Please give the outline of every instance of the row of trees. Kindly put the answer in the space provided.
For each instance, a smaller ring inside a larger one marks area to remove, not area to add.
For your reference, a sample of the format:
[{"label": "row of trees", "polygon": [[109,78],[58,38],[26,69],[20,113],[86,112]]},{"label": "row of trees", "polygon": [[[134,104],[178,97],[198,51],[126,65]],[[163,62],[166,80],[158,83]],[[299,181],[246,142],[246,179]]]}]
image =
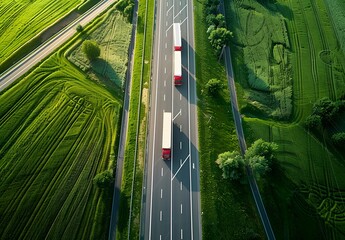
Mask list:
[{"label": "row of trees", "polygon": [[274,157],[274,153],[278,149],[278,145],[273,142],[267,142],[261,139],[257,139],[247,150],[243,156],[237,151],[229,152],[225,152],[218,155],[216,162],[222,170],[223,172],[222,174],[223,178],[233,180],[241,180],[244,175],[245,177],[245,166],[248,165],[253,171],[256,177],[260,177],[264,175],[271,170],[272,165]]},{"label": "row of trees", "polygon": [[214,50],[216,55],[219,56],[224,46],[229,44],[232,36],[232,33],[226,28],[226,24],[224,15],[219,12],[219,7],[220,1],[218,0],[206,0],[204,9],[206,18],[206,22],[208,26],[208,31],[207,29],[208,37],[208,38]]}]

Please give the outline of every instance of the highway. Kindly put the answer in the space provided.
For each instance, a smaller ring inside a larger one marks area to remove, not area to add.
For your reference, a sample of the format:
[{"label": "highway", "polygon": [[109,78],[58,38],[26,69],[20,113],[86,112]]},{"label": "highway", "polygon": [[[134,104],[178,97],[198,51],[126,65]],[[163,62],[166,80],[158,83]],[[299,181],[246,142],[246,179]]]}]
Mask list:
[{"label": "highway", "polygon": [[112,4],[117,1],[113,0],[106,0],[100,2],[93,7],[65,28],[59,32],[49,40],[37,48],[8,70],[3,73],[0,77],[0,91],[2,91],[27,72],[34,66],[46,57],[52,53],[69,39],[76,33],[76,26],[79,24],[83,26],[90,22],[97,16],[108,8]]},{"label": "highway", "polygon": [[[201,239],[201,224],[199,178],[198,151],[197,133],[196,102],[195,62],[194,49],[193,9],[192,0],[165,0],[156,2],[155,27],[150,102],[149,120],[148,145],[147,149],[144,184],[140,238],[145,239]],[[173,36],[172,25],[175,21],[181,23],[182,47],[183,85],[175,87],[173,83]],[[172,112],[173,119],[172,146],[172,156],[170,161],[164,161],[161,157],[163,112]]]}]

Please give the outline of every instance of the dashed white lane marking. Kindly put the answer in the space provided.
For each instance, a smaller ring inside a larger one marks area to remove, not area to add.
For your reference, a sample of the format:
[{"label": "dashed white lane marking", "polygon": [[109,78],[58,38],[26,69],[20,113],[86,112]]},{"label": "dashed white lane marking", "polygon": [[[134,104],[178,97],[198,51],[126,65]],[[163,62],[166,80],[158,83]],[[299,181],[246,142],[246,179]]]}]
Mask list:
[{"label": "dashed white lane marking", "polygon": [[165,75],[167,70],[165,66],[164,71]]},{"label": "dashed white lane marking", "polygon": [[193,169],[195,169],[195,164],[193,163],[192,167],[193,165]]},{"label": "dashed white lane marking", "polygon": [[164,87],[166,87],[166,80],[164,80]]},{"label": "dashed white lane marking", "polygon": [[182,192],[183,185],[182,184],[182,180],[180,183],[180,189]]},{"label": "dashed white lane marking", "polygon": [[160,211],[160,221],[162,221],[162,211]]},{"label": "dashed white lane marking", "polygon": [[163,100],[165,101],[165,93],[163,96]]},{"label": "dashed white lane marking", "polygon": [[181,214],[183,214],[183,205],[181,203]]},{"label": "dashed white lane marking", "polygon": [[182,100],[182,94],[180,92],[180,100]]},{"label": "dashed white lane marking", "polygon": [[180,167],[182,164],[182,159],[180,159]]},{"label": "dashed white lane marking", "polygon": [[[161,168],[161,176],[163,176],[163,168]],[[164,101],[165,99],[165,94],[164,96]]]},{"label": "dashed white lane marking", "polygon": [[163,194],[163,190],[162,188],[160,194],[162,200]]},{"label": "dashed white lane marking", "polygon": [[180,149],[182,149],[182,142],[180,142]]},{"label": "dashed white lane marking", "polygon": [[183,239],[183,229],[181,229],[181,239]]},{"label": "dashed white lane marking", "polygon": [[179,126],[180,132],[182,132],[182,125]]}]

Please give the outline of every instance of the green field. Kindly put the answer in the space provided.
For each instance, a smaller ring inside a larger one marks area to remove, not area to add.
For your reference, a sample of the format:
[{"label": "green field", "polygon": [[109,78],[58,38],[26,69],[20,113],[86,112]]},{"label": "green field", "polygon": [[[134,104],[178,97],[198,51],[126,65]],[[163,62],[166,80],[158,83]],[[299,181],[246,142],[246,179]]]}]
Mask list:
[{"label": "green field", "polygon": [[[200,183],[202,222],[202,239],[264,239],[265,235],[248,185],[223,179],[221,170],[215,162],[219,153],[227,151],[239,150],[238,141],[236,134],[231,108],[230,95],[227,86],[225,71],[222,60],[218,61],[208,40],[208,36],[206,32],[208,26],[205,23],[202,0],[201,1],[194,1],[194,21],[199,24],[195,28],[195,50],[198,105],[199,150],[200,164]],[[215,78],[220,79],[224,87],[216,97],[208,95],[205,86],[209,79]]]},{"label": "green field", "polygon": [[[334,100],[338,99],[345,91],[345,59],[335,32],[324,1],[320,0],[277,1],[273,4],[267,1],[263,4],[247,0],[226,2],[228,24],[235,36],[231,46],[241,112],[244,116],[244,128],[248,142],[252,142],[258,138],[279,143],[279,151],[277,155],[279,165],[275,166],[271,175],[259,183],[266,206],[277,238],[296,239],[345,239],[345,214],[345,182],[344,173],[345,169],[344,158],[331,145],[325,131],[318,138],[309,133],[303,126],[305,118],[310,114],[313,103],[324,96]],[[282,87],[277,90],[276,79],[291,89],[285,94]],[[287,114],[281,122],[277,121],[280,117],[273,113],[278,109]],[[283,108],[291,103],[290,112]],[[267,86],[260,89],[256,86]],[[283,92],[277,95],[277,91]]]},{"label": "green field", "polygon": [[[107,66],[107,74],[112,69],[116,74],[118,83],[124,82],[124,70],[117,73],[117,69],[125,69],[126,62],[117,63],[115,59],[124,59],[127,55],[127,51],[116,51],[118,46],[108,50],[107,58],[99,65],[88,71],[89,75],[82,72],[64,56],[78,47],[85,34],[91,38],[95,37],[92,32],[96,28],[100,28],[107,32],[130,30],[130,24],[125,24],[118,12],[111,11],[106,15],[99,18],[80,36],[75,37],[67,46],[74,46],[68,51],[63,50],[54,54],[18,83],[0,95],[1,104],[0,109],[0,194],[0,239],[107,239],[112,197],[112,189],[99,189],[93,183],[93,179],[96,174],[107,169],[113,169],[116,163],[115,154],[122,104],[122,91],[117,91],[122,87],[111,83],[102,74],[96,79],[92,74]],[[121,35],[121,42],[128,43],[130,35]],[[109,35],[106,39],[110,42],[115,41]],[[119,35],[110,35],[119,41]],[[78,54],[73,55],[79,60]]]},{"label": "green field", "polygon": [[78,6],[81,2],[81,0],[77,0],[67,1],[68,0],[58,1],[41,0],[39,1],[24,1],[2,0],[0,6],[0,65],[19,48],[21,47],[43,30],[63,16]]}]

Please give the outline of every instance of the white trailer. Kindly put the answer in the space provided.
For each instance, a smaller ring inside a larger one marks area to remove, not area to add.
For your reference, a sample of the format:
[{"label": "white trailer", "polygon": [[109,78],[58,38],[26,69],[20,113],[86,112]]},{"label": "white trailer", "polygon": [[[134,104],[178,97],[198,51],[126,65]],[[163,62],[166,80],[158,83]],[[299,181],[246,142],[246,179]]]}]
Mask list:
[{"label": "white trailer", "polygon": [[181,51],[182,49],[182,45],[181,32],[180,23],[173,23],[173,37],[174,51]]},{"label": "white trailer", "polygon": [[169,160],[171,157],[171,146],[172,120],[172,116],[171,112],[164,112],[163,117],[163,124],[162,143],[162,158],[165,160]]},{"label": "white trailer", "polygon": [[182,85],[182,67],[181,56],[181,52],[179,51],[174,51],[174,62],[173,60],[174,66],[174,84],[177,85]]}]

